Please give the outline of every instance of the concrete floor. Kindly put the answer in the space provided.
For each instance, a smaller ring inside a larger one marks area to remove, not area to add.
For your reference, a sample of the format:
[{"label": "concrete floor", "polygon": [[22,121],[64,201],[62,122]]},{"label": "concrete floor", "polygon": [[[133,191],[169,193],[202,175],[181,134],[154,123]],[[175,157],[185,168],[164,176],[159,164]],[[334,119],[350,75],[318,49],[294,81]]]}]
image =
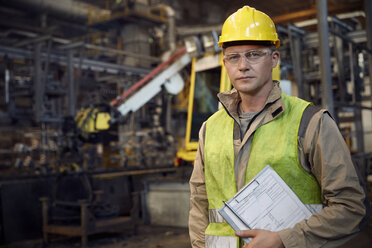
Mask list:
[{"label": "concrete floor", "polygon": [[[102,243],[105,239],[99,240],[94,241],[90,242],[90,246],[94,247],[107,248],[120,248],[118,247],[133,248],[143,247],[150,248],[189,248],[191,247],[187,228],[160,227],[152,226],[141,226],[139,231],[139,235],[130,237],[125,237],[121,240],[111,240],[111,242],[106,238],[106,244]],[[370,223],[368,227],[360,233],[354,238],[339,248],[372,248],[372,223]]]},{"label": "concrete floor", "polygon": [[[148,248],[191,248],[188,232],[187,228],[144,225],[140,225],[138,229],[137,235],[117,234],[109,234],[91,235],[88,239],[88,248]],[[0,248],[76,248],[81,247],[80,238],[55,238],[47,245],[43,244],[41,240],[37,240],[15,244],[9,245],[4,247],[0,246]]]},{"label": "concrete floor", "polygon": [[[102,248],[115,248],[122,247],[133,248],[137,247],[160,248],[167,247],[171,248],[175,247],[180,248],[190,248],[190,241],[188,235],[188,230],[184,228],[160,227],[150,226],[143,226],[139,236],[134,236],[114,244],[106,246],[96,246]],[[364,230],[351,240],[339,248],[372,248],[372,221]]]},{"label": "concrete floor", "polygon": [[[110,234],[94,235],[89,237],[88,247],[99,248],[136,248],[140,247],[147,248],[189,248],[191,247],[187,228],[144,225],[140,225],[138,229],[138,235]],[[43,245],[40,240],[25,244],[25,243],[16,245],[6,246],[8,248],[76,248],[81,247],[80,238],[72,238],[68,239],[64,238],[63,239],[55,240],[47,245]],[[366,229],[365,229],[354,238],[339,248],[372,248],[372,221]]]},{"label": "concrete floor", "polygon": [[[136,248],[140,247],[149,248],[191,248],[187,228],[162,227],[146,225],[141,225],[138,231],[138,235],[131,236],[119,235],[104,235],[90,236],[89,238],[88,247],[101,248]],[[356,248],[372,248],[372,223],[370,223],[368,227],[360,233],[353,239],[348,242],[339,248],[347,248],[351,247]],[[47,246],[43,246],[35,245],[26,247],[41,248],[55,248],[76,247],[80,247],[80,243],[79,239],[71,239],[67,240],[63,239],[64,240],[55,241]]]}]

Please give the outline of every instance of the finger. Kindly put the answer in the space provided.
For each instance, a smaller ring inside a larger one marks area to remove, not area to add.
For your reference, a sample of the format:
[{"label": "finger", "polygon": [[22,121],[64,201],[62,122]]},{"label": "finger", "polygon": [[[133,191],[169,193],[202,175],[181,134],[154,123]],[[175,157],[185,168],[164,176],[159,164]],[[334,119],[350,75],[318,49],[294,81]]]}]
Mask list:
[{"label": "finger", "polygon": [[253,237],[257,235],[257,230],[239,230],[241,231],[237,231],[235,232],[236,236],[242,237],[245,238],[249,238]]}]

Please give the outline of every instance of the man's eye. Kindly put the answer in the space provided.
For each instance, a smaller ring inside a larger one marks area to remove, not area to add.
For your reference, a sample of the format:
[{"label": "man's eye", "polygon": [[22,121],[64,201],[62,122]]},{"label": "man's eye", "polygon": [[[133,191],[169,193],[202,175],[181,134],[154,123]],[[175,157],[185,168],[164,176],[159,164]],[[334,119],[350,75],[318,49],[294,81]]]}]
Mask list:
[{"label": "man's eye", "polygon": [[262,56],[262,54],[258,51],[252,51],[250,52],[249,52],[245,55],[249,58],[257,58]]},{"label": "man's eye", "polygon": [[236,54],[237,55],[232,55],[228,56],[228,60],[231,61],[238,61],[240,59],[240,55]]}]

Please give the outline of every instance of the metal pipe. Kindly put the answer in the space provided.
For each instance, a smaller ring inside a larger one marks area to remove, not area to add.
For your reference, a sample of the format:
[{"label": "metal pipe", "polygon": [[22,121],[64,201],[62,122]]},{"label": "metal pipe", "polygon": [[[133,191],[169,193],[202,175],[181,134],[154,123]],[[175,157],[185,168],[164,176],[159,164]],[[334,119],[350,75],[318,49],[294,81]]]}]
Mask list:
[{"label": "metal pipe", "polygon": [[173,8],[168,5],[164,4],[159,4],[152,8],[154,9],[158,9],[156,8],[162,9],[166,12],[168,21],[168,39],[169,49],[171,52],[175,51],[176,47],[176,33],[175,16],[175,12]]},{"label": "metal pipe", "polygon": [[[145,75],[151,71],[148,69],[138,67],[134,67],[116,64],[99,61],[97,60],[83,59],[82,64],[82,69],[86,70],[99,71],[106,71],[107,73],[116,74],[120,72],[131,74],[133,73],[138,74]],[[33,59],[34,57],[33,52],[29,51],[30,50],[8,47],[0,45],[0,57],[7,57],[13,59],[19,59],[23,60],[28,59]],[[62,66],[67,66],[67,57],[60,54],[55,54],[53,52],[50,56],[50,62],[58,64]],[[74,57],[73,61],[74,67],[79,67],[80,63],[80,59]],[[46,62],[47,58],[47,53],[41,53],[41,60]]]},{"label": "metal pipe", "polygon": [[[361,92],[361,87],[362,81],[359,75],[360,75],[360,70],[358,64],[358,51],[353,45],[349,43],[349,53],[351,81],[352,81],[354,87],[353,98],[353,103],[360,104],[361,104],[362,99]],[[356,133],[356,138],[357,148],[358,152],[364,153],[365,149],[364,148],[364,136],[362,118],[362,109],[360,108],[355,108],[354,111],[354,121]]]},{"label": "metal pipe", "polygon": [[175,14],[174,10],[169,7],[171,10],[168,14],[168,30],[169,46],[171,52],[175,51],[176,47],[176,33]]},{"label": "metal pipe", "polygon": [[327,19],[327,0],[316,0],[317,8],[318,30],[319,42],[319,46],[320,68],[321,73],[322,93],[322,107],[327,108],[331,115],[334,115],[334,108],[332,87],[331,66],[330,58],[329,37],[328,38],[329,31]]},{"label": "metal pipe", "polygon": [[168,33],[169,49],[171,52],[175,51],[176,47],[176,33],[175,16],[175,12],[170,6],[166,6],[165,9],[167,13],[168,21]]},{"label": "metal pipe", "polygon": [[85,44],[85,47],[88,49],[92,49],[99,50],[105,52],[113,53],[121,55],[130,56],[130,57],[142,59],[151,61],[156,62],[161,62],[161,59],[160,59],[156,57],[145,55],[140,54],[127,51],[124,51],[111,48],[98,46],[89,44]]},{"label": "metal pipe", "polygon": [[51,39],[51,36],[49,35],[43,35],[45,36],[40,36],[35,38],[27,39],[25,39],[19,42],[14,44],[13,47],[21,47],[34,43],[39,43],[44,41],[47,40]]},{"label": "metal pipe", "polygon": [[[372,1],[368,0],[365,0],[364,3],[366,18],[366,22],[367,42],[367,46],[369,50],[372,50]],[[372,105],[372,55],[370,52],[368,55],[368,63],[369,79],[370,95],[371,107]]]},{"label": "metal pipe", "polygon": [[10,73],[9,69],[6,69],[5,72],[5,100],[6,104],[9,104],[9,89],[10,77]]},{"label": "metal pipe", "polygon": [[63,50],[84,47],[87,49],[97,50],[109,53],[133,57],[133,58],[137,58],[151,61],[156,62],[161,62],[161,59],[160,59],[156,57],[144,55],[127,51],[119,50],[107,47],[104,47],[90,44],[86,44],[82,41],[77,41],[79,42],[75,42],[67,43],[58,47],[58,49]]},{"label": "metal pipe", "polygon": [[41,43],[37,43],[34,47],[35,48],[34,53],[34,75],[33,79],[34,95],[34,109],[33,107],[35,122],[39,122],[41,118],[42,105],[42,101],[44,93],[44,89],[42,87],[42,79],[41,58],[41,49],[42,45]]},{"label": "metal pipe", "polygon": [[[342,102],[346,101],[346,91],[347,85],[345,77],[344,62],[344,53],[343,51],[344,47],[344,43],[343,39],[335,35],[333,35],[334,43],[334,48],[333,46],[334,52],[334,56],[335,54],[337,68],[338,84],[340,99]],[[336,32],[340,32],[341,31],[339,26],[337,25],[336,24],[334,28]],[[338,119],[337,117],[336,120]]]},{"label": "metal pipe", "polygon": [[301,99],[310,100],[304,95],[308,96],[308,92],[305,93],[304,80],[303,80],[301,55],[302,47],[302,40],[300,36],[304,34],[303,33],[299,34],[299,35],[295,33],[296,29],[293,25],[289,25],[288,28],[288,34],[290,41],[290,49],[293,66],[294,70],[295,78],[297,84],[298,90],[298,97],[303,98]]}]

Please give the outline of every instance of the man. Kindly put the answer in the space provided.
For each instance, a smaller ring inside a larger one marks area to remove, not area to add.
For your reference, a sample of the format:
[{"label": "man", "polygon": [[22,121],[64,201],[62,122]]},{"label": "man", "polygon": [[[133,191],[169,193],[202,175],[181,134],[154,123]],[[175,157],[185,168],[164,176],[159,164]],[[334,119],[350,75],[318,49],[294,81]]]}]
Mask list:
[{"label": "man", "polygon": [[[276,49],[280,44],[273,22],[267,15],[248,6],[244,6],[228,18],[223,25],[219,43],[223,48],[224,62],[228,75],[233,86],[233,90],[218,95],[223,108],[210,117],[202,126],[199,135],[199,145],[190,182],[191,192],[189,226],[192,247],[242,247],[241,241],[235,236],[252,238],[251,242],[243,247],[337,247],[347,241],[366,224],[368,216],[366,195],[351,160],[348,149],[335,123],[326,110],[320,110],[300,99],[282,94],[278,82],[272,80],[272,69],[277,65],[280,55]],[[318,213],[288,229],[277,232],[262,230],[248,230],[235,233],[218,213],[218,209],[240,189],[267,164],[271,165],[302,201],[306,206],[316,209]]]}]

